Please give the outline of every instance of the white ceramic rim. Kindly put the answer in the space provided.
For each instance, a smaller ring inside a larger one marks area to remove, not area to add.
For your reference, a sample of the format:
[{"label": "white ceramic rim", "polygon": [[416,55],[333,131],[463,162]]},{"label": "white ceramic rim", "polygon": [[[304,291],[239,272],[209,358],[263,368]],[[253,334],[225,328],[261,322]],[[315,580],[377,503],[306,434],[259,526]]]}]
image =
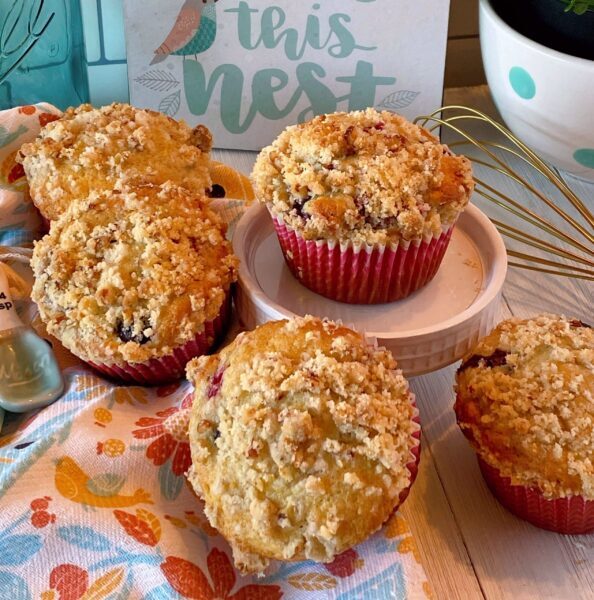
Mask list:
[{"label": "white ceramic rim", "polygon": [[537,51],[551,56],[568,63],[576,63],[584,67],[594,68],[594,61],[560,52],[543,45],[525,36],[514,29],[503,20],[497,13],[491,4],[490,0],[479,0],[481,10],[493,21],[501,28],[505,30],[508,34],[518,42]]},{"label": "white ceramic rim", "polygon": [[[464,211],[480,225],[482,232],[486,237],[490,246],[494,248],[494,255],[491,262],[492,274],[486,288],[475,302],[471,306],[454,317],[440,323],[438,327],[434,326],[407,331],[403,333],[364,331],[366,337],[374,337],[383,340],[408,340],[432,336],[436,333],[445,333],[474,318],[490,305],[500,293],[506,277],[508,265],[506,249],[502,238],[496,228],[486,215],[479,210],[475,205],[469,204]],[[248,261],[245,251],[245,239],[253,221],[260,217],[259,212],[264,210],[269,217],[267,209],[259,203],[254,203],[246,212],[240,220],[233,236],[233,243],[234,251],[240,260],[239,275],[240,283],[249,295],[253,303],[273,318],[293,318],[295,314],[270,298],[265,294],[252,274],[247,267]]]}]

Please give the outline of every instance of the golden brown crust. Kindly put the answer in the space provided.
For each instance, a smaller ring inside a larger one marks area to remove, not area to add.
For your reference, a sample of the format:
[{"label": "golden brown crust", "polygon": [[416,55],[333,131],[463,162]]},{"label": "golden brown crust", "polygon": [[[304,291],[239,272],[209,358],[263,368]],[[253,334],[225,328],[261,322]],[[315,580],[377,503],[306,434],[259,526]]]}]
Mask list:
[{"label": "golden brown crust", "polygon": [[452,155],[448,148],[425,130],[392,113],[369,109],[365,111],[318,116],[308,123],[287,128],[273,144],[262,151],[257,159],[252,175],[258,198],[267,205],[273,216],[281,219],[306,239],[338,240],[342,243],[365,244],[386,244],[438,235],[453,224],[468,202],[474,187],[470,162],[464,157]]},{"label": "golden brown crust", "polygon": [[132,182],[139,184],[148,183],[159,184],[170,181],[187,188],[193,193],[203,195],[210,186],[208,163],[212,139],[207,127],[200,125],[193,129],[158,112],[134,108],[126,104],[114,104],[97,109],[88,104],[68,109],[61,118],[46,125],[34,141],[23,145],[17,160],[23,164],[28,180],[33,201],[44,217],[52,220],[58,218],[73,200],[83,199],[92,191],[112,190]]},{"label": "golden brown crust", "polygon": [[594,331],[578,321],[552,315],[541,315],[527,320],[511,319],[502,323],[474,349],[473,355],[466,358],[457,374],[457,398],[455,408],[459,425],[480,457],[518,485],[537,486],[548,497],[582,496],[594,500]]},{"label": "golden brown crust", "polygon": [[141,363],[155,357],[166,356],[202,331],[204,323],[217,317],[232,282],[236,280],[237,260],[225,235],[225,227],[219,217],[208,208],[208,201],[170,183],[159,186],[148,185],[127,187],[120,192],[93,194],[86,200],[73,203],[62,216],[52,224],[50,233],[35,245],[32,263],[35,279],[32,297],[49,332],[57,337],[72,352],[85,360],[110,364]]},{"label": "golden brown crust", "polygon": [[190,427],[192,466],[188,476],[196,491],[204,498],[208,519],[232,544],[236,563],[244,571],[261,572],[270,559],[331,561],[336,554],[364,540],[383,525],[398,503],[400,493],[410,485],[411,475],[406,465],[411,461],[412,433],[418,430],[407,383],[389,352],[370,348],[360,335],[344,327],[310,317],[269,323],[239,337],[218,355],[194,360],[187,367],[187,376],[196,388]]}]

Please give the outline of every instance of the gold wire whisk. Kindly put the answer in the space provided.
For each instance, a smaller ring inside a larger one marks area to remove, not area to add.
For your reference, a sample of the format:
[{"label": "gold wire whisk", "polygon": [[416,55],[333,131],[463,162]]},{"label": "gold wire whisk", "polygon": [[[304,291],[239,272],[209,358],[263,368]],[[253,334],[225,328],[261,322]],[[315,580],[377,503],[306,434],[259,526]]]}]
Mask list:
[{"label": "gold wire whisk", "polygon": [[[449,144],[450,147],[475,146],[480,152],[480,156],[469,156],[470,160],[477,165],[488,168],[517,183],[534,198],[556,213],[569,227],[570,233],[528,207],[522,201],[515,199],[476,176],[476,192],[484,198],[551,237],[553,241],[534,236],[511,223],[507,223],[494,218],[491,219],[502,235],[509,239],[550,254],[551,258],[545,258],[507,247],[508,255],[516,260],[508,262],[512,266],[557,275],[572,277],[594,281],[594,215],[554,169],[550,167],[533,151],[501,124],[479,110],[456,105],[444,107],[426,116],[418,117],[415,122],[431,131],[443,126],[456,133],[461,139]],[[560,192],[562,197],[576,210],[583,222],[575,218],[527,180],[507,159],[513,158],[520,160],[549,181]],[[479,140],[465,129],[465,124],[478,121],[488,124],[495,140],[503,136],[504,142]],[[569,247],[560,247],[559,242]],[[565,261],[560,263],[557,256]]]}]

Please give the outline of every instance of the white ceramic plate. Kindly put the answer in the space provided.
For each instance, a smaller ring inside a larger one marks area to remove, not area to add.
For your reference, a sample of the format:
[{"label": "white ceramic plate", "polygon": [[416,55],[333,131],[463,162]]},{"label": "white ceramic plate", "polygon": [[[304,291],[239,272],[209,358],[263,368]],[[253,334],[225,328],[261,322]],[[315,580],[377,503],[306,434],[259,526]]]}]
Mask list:
[{"label": "white ceramic plate", "polygon": [[240,320],[249,329],[271,320],[309,314],[338,320],[360,331],[392,351],[405,375],[414,376],[438,369],[458,360],[484,335],[495,325],[498,314],[501,292],[507,269],[506,251],[501,237],[489,219],[476,206],[470,205],[459,219],[443,262],[436,276],[427,286],[405,299],[388,304],[369,306],[344,304],[327,299],[305,288],[293,276],[285,264],[269,214],[263,206],[255,204],[247,211],[237,226],[233,239],[234,250],[240,260],[237,308]]}]

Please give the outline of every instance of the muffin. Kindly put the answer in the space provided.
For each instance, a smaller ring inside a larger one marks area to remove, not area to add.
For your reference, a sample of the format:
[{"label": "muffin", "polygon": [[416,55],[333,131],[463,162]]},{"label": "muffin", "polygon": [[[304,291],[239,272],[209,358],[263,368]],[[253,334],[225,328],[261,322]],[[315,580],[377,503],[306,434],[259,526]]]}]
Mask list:
[{"label": "muffin", "polygon": [[210,186],[208,163],[212,140],[209,130],[201,124],[192,129],[183,122],[178,122],[163,114],[149,110],[138,109],[126,104],[114,104],[97,109],[88,104],[68,109],[60,119],[45,125],[35,140],[22,146],[17,159],[23,165],[29,184],[32,200],[45,219],[55,220],[66,210],[73,199],[85,198],[89,193],[119,189],[127,183],[143,184],[147,183],[160,184],[171,181],[198,195],[203,195]]},{"label": "muffin", "polygon": [[32,263],[35,280],[32,295],[49,333],[58,338],[67,349],[105,374],[127,381],[154,384],[182,377],[186,363],[193,357],[208,351],[223,333],[230,313],[230,287],[236,279],[238,262],[225,238],[225,227],[219,217],[208,208],[208,201],[170,183],[160,185],[135,186],[89,196],[86,200],[74,201],[52,226],[49,234],[35,244]]},{"label": "muffin", "polygon": [[436,273],[445,252],[456,220],[467,204],[474,187],[470,163],[466,158],[455,156],[430,133],[394,113],[370,110],[319,116],[306,123],[288,128],[258,156],[252,175],[257,197],[270,211],[287,264],[295,276],[307,287],[320,294],[342,302],[370,304],[388,302],[405,297],[429,282]]},{"label": "muffin", "polygon": [[263,572],[271,559],[290,561],[310,559],[329,563],[341,552],[362,541],[380,528],[406,496],[418,469],[420,427],[412,393],[390,353],[370,347],[358,333],[331,322],[307,317],[270,323],[241,335],[218,355],[193,360],[187,367],[187,376],[195,388],[190,427],[192,466],[187,476],[197,493],[205,500],[205,512],[212,526],[219,530],[231,544],[236,565],[244,572]]},{"label": "muffin", "polygon": [[584,533],[594,530],[594,330],[580,321],[547,314],[525,320],[511,319],[502,323],[477,345],[471,356],[466,357],[457,373],[457,396],[455,406],[458,424],[476,452],[483,475],[494,494],[510,511],[538,526],[563,533]]}]

